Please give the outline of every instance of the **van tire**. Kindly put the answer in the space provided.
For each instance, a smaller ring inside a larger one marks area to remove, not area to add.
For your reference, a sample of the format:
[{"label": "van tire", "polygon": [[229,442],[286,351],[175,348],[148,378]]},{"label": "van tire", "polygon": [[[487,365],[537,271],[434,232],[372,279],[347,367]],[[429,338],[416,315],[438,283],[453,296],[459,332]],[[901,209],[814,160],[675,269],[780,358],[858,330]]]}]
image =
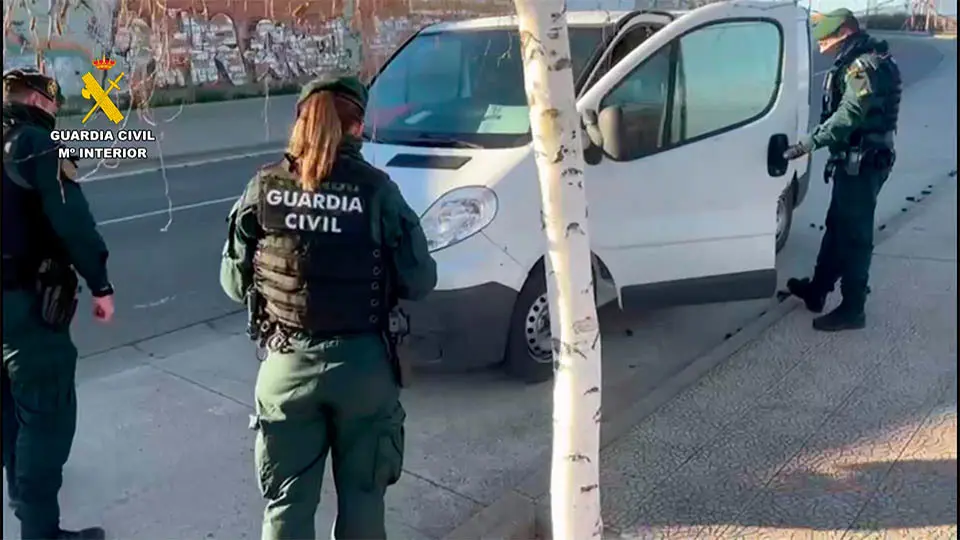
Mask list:
[{"label": "van tire", "polygon": [[[546,298],[547,291],[546,282],[545,264],[542,259],[533,267],[516,300],[511,317],[503,366],[507,374],[511,377],[529,384],[537,384],[551,380],[554,374],[553,354],[551,345],[545,345],[540,349],[546,349],[546,361],[536,359],[531,353],[528,335],[529,323],[528,317],[532,312],[541,313],[548,309]],[[596,300],[597,264],[593,268],[594,296]],[[535,304],[539,304],[540,308],[535,310]],[[549,317],[546,322],[549,332]],[[594,256],[593,263],[599,263]]]},{"label": "van tire", "polygon": [[534,266],[527,278],[517,298],[511,315],[504,361],[504,370],[510,377],[529,384],[536,384],[552,380],[554,370],[552,353],[547,361],[538,361],[531,353],[528,344],[528,320],[528,314],[534,310],[534,303],[543,305],[542,298],[546,298],[546,279],[543,261]]},{"label": "van tire", "polygon": [[775,252],[778,253],[784,248],[789,238],[792,226],[793,213],[795,205],[797,185],[793,180],[788,187],[783,192],[778,200],[776,209],[778,222],[782,219],[783,223],[783,228],[777,227],[777,233],[775,241]]}]

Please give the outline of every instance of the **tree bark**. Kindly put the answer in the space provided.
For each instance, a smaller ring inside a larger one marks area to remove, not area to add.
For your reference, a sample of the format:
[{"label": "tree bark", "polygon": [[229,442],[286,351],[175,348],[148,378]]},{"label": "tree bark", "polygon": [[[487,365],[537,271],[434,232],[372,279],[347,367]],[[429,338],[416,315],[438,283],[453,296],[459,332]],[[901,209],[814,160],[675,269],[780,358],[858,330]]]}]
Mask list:
[{"label": "tree bark", "polygon": [[601,351],[587,222],[587,211],[580,123],[576,105],[564,0],[515,0],[518,15],[526,92],[529,105],[534,149],[541,187],[543,224],[546,235],[546,271],[555,369],[553,419],[553,442],[551,483],[552,535],[556,540],[586,540],[602,538],[599,486],[599,441],[601,394]]}]

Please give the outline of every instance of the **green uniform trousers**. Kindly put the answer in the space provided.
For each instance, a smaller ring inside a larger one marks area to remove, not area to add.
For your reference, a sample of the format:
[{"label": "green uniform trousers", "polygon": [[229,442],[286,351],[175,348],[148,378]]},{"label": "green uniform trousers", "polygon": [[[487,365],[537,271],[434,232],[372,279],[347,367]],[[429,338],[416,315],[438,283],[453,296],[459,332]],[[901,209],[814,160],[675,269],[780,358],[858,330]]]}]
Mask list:
[{"label": "green uniform trousers", "polygon": [[75,379],[77,352],[68,331],[53,331],[39,321],[37,298],[29,292],[5,290],[2,309],[3,356],[2,373],[2,461],[7,477],[9,498],[15,514],[21,523],[22,539],[49,539],[56,536],[60,524],[59,491],[62,485],[62,469],[68,459],[76,429],[77,407]]},{"label": "green uniform trousers", "polygon": [[823,292],[831,292],[840,279],[844,306],[854,311],[862,311],[865,304],[874,242],[875,214],[878,196],[890,173],[890,168],[878,170],[864,165],[857,176],[848,175],[843,165],[839,165],[833,176],[831,201],[827,214],[824,233],[816,263],[812,285]]},{"label": "green uniform trousers", "polygon": [[387,487],[399,481],[403,460],[405,412],[399,401],[400,390],[395,380],[383,339],[379,336],[362,336],[326,341],[292,339],[288,348],[270,351],[260,367],[256,384],[256,413],[252,425],[257,431],[255,458],[260,488],[266,502],[262,530],[263,540],[315,539],[315,514],[320,501],[326,458],[331,454],[333,475],[337,496],[337,516],[332,535],[338,540],[374,540],[386,538],[384,497]]}]

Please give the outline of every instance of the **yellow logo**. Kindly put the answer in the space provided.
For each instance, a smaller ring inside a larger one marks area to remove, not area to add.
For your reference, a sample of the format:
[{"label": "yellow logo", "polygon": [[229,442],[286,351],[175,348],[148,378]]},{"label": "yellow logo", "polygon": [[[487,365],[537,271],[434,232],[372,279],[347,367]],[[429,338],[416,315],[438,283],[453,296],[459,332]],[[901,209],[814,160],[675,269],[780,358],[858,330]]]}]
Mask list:
[{"label": "yellow logo", "polygon": [[[123,71],[115,80],[106,79],[110,87],[105,91],[99,84],[91,73],[88,72],[82,76],[84,87],[81,92],[82,96],[86,99],[94,99],[94,104],[80,123],[85,124],[90,117],[98,108],[102,110],[113,123],[118,124],[124,119],[123,115],[109,97],[109,91],[116,89],[118,92],[120,89],[117,83],[121,80],[124,75]],[[98,69],[106,71],[115,65],[115,61],[104,58],[93,61],[94,66]]]}]

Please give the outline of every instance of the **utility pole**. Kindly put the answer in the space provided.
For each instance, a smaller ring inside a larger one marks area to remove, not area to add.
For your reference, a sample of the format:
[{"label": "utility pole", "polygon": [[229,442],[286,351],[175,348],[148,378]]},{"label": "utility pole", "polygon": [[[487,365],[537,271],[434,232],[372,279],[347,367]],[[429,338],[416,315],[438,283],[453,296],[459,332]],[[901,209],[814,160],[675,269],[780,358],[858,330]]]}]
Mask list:
[{"label": "utility pole", "polygon": [[603,531],[599,486],[599,461],[601,386],[601,353],[588,230],[581,124],[576,108],[565,0],[515,0],[518,17],[526,95],[529,104],[534,153],[539,173],[543,223],[546,235],[546,271],[555,371],[553,402],[553,433],[551,491],[552,537],[556,540],[600,540]]}]

